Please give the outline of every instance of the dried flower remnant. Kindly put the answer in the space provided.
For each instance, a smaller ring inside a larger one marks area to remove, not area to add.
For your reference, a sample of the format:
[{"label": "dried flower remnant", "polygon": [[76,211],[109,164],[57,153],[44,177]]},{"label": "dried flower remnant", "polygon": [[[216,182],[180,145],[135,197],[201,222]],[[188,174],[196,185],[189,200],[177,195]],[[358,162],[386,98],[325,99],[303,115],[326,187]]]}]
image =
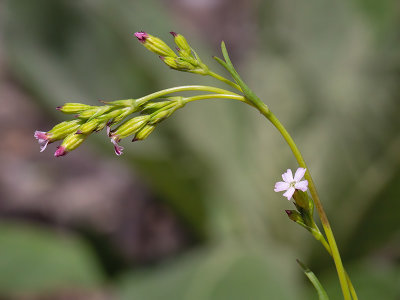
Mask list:
[{"label": "dried flower remnant", "polygon": [[296,189],[300,190],[304,192],[307,190],[308,186],[308,181],[306,180],[301,180],[305,174],[306,170],[305,168],[298,168],[296,171],[294,178],[292,172],[289,168],[285,173],[282,174],[283,183],[282,181],[277,182],[275,185],[274,191],[276,192],[287,191],[282,195],[285,197],[289,200],[291,199]]}]

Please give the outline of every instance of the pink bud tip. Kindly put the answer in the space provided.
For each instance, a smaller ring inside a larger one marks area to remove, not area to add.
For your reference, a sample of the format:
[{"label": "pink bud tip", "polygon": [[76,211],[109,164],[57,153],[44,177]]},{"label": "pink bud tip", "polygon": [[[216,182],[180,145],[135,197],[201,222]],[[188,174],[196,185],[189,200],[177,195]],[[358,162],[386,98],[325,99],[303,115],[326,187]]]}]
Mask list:
[{"label": "pink bud tip", "polygon": [[134,34],[141,43],[144,43],[149,36],[146,32],[142,31],[138,32],[137,32]]},{"label": "pink bud tip", "polygon": [[76,134],[82,134],[83,133],[82,130],[78,129],[80,130],[77,130]]},{"label": "pink bud tip", "polygon": [[165,59],[165,57],[163,56],[159,56],[159,57],[163,62]]},{"label": "pink bud tip", "polygon": [[56,151],[55,150],[54,156],[57,157],[63,156],[67,154],[67,152],[64,146],[59,146]]},{"label": "pink bud tip", "polygon": [[175,32],[171,31],[170,34],[174,37],[176,37],[178,34]]},{"label": "pink bud tip", "polygon": [[291,210],[285,210],[285,211],[289,217],[292,213],[292,211]]},{"label": "pink bud tip", "polygon": [[56,110],[60,110],[64,107],[62,106],[58,106],[57,105]]}]

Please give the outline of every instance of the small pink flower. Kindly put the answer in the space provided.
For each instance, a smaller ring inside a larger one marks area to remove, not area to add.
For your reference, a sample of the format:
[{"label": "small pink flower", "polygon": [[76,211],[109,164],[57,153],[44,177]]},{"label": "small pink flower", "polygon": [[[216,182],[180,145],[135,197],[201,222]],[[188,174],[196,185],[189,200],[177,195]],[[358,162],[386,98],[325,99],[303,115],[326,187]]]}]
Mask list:
[{"label": "small pink flower", "polygon": [[65,147],[63,146],[59,146],[55,152],[54,155],[56,157],[58,157],[66,155],[69,152],[67,152]]},{"label": "small pink flower", "polygon": [[293,177],[292,171],[288,168],[287,172],[282,174],[282,178],[284,181],[280,181],[275,184],[274,192],[275,191],[276,192],[287,191],[282,195],[285,197],[289,200],[291,199],[296,189],[300,190],[304,192],[307,190],[308,186],[308,181],[306,180],[300,181],[303,177],[305,175],[306,169],[304,168],[298,168],[296,171],[294,178]]},{"label": "small pink flower", "polygon": [[48,144],[50,141],[49,135],[45,132],[39,131],[35,131],[34,136],[37,139],[40,146],[40,152],[43,152],[46,148]]},{"label": "small pink flower", "polygon": [[138,32],[137,32],[134,34],[138,39],[141,43],[145,43],[146,40],[149,36],[146,32],[142,31]]}]

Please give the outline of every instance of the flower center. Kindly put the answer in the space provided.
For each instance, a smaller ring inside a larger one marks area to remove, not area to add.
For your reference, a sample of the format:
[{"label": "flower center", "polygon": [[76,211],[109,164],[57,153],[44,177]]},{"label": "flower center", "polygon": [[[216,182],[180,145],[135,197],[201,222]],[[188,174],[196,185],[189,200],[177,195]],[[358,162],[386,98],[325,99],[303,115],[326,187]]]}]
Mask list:
[{"label": "flower center", "polygon": [[296,182],[297,181],[293,181],[290,183],[290,187],[293,187],[294,189]]}]

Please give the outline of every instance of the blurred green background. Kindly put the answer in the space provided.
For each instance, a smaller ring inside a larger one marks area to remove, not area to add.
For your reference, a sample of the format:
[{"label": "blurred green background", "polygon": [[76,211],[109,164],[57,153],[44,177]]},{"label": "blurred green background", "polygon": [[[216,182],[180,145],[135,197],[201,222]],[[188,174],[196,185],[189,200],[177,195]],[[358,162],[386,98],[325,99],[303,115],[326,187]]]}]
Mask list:
[{"label": "blurred green background", "polygon": [[240,103],[216,100],[202,101],[187,106],[161,125],[145,142],[132,144],[125,142],[125,154],[117,158],[104,131],[92,137],[82,147],[60,159],[53,158],[54,144],[42,154],[33,136],[35,130],[48,130],[56,123],[67,118],[53,108],[66,102],[98,103],[97,99],[112,100],[139,97],[162,88],[188,84],[223,85],[208,78],[170,70],[133,38],[134,31],[145,30],[172,43],[171,30],[184,34],[206,64],[223,73],[210,56],[220,55],[219,42],[225,40],[234,62],[245,80],[287,126],[308,162],[334,230],[345,264],[361,299],[400,299],[400,117],[400,2],[396,0],[269,0],[265,1],[193,0],[96,0],[5,0],[0,3],[0,123],[3,129],[0,153],[0,299],[109,299],[168,300],[317,299],[316,295],[294,260],[300,258],[317,274],[332,299],[342,299],[332,260],[308,233],[286,218],[284,210],[293,208],[281,195],[273,192],[273,186],[287,168],[295,169],[297,165],[284,141],[259,113]]}]

